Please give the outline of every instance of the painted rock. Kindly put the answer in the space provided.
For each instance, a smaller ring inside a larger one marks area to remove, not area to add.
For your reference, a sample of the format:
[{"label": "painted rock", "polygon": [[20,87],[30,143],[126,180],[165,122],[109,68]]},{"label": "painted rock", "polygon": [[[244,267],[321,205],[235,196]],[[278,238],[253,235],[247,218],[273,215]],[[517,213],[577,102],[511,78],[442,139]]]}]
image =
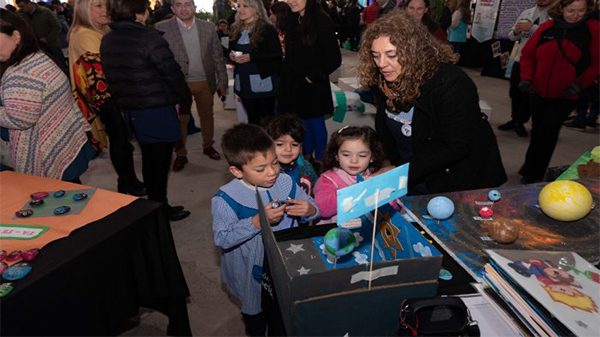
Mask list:
[{"label": "painted rock", "polygon": [[32,199],[31,201],[30,199],[29,205],[33,207],[38,207],[44,204],[44,200],[42,199]]},{"label": "painted rock", "polygon": [[65,195],[65,191],[64,190],[60,190],[55,192],[54,192],[53,196],[56,198],[60,198],[64,196]]},{"label": "painted rock", "polygon": [[70,211],[70,207],[68,206],[59,206],[54,210],[54,214],[57,215],[62,215],[68,213]]},{"label": "painted rock", "polygon": [[22,259],[25,261],[31,261],[39,254],[40,250],[36,248],[25,251],[21,255]]},{"label": "painted rock", "polygon": [[495,221],[491,224],[490,231],[490,235],[496,242],[504,244],[509,244],[514,242],[518,239],[520,231],[517,225],[509,221]]},{"label": "painted rock", "polygon": [[15,250],[6,256],[5,261],[10,262],[12,262],[20,260],[22,252],[19,250]]},{"label": "painted rock", "polygon": [[19,210],[14,214],[18,217],[24,218],[33,215],[33,210],[29,209],[22,209],[24,210]]},{"label": "painted rock", "polygon": [[493,213],[493,210],[489,207],[482,207],[479,212],[479,213],[482,218],[488,218],[492,217]]},{"label": "painted rock", "polygon": [[80,201],[88,198],[88,195],[85,193],[77,193],[73,195],[73,200],[76,201]]},{"label": "painted rock", "polygon": [[489,200],[494,202],[499,200],[501,199],[501,195],[500,191],[496,190],[491,190],[488,194],[488,198]]},{"label": "painted rock", "polygon": [[18,263],[14,265],[7,268],[2,274],[2,278],[8,281],[12,281],[21,279],[27,275],[32,269],[32,267],[27,263]]},{"label": "painted rock", "polygon": [[451,217],[454,212],[455,208],[454,204],[449,198],[442,196],[437,196],[430,200],[427,205],[427,210],[430,216],[434,218],[439,220],[443,220]]},{"label": "painted rock", "polygon": [[49,196],[48,192],[37,192],[30,195],[31,199],[43,199]]}]

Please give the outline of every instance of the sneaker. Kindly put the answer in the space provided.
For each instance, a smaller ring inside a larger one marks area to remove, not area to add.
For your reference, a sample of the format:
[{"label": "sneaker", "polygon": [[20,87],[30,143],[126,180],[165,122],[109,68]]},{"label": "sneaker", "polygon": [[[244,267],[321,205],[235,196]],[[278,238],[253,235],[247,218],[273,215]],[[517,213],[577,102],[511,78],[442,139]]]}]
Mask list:
[{"label": "sneaker", "polygon": [[498,127],[499,130],[506,131],[511,130],[515,128],[516,124],[513,120],[511,120],[499,126]]},{"label": "sneaker", "polygon": [[586,127],[585,125],[580,123],[577,121],[574,120],[569,122],[562,124],[566,127],[583,131],[587,128]]},{"label": "sneaker", "polygon": [[515,124],[514,131],[515,129],[516,134],[520,137],[524,138],[528,137],[528,134],[525,128],[522,124]]},{"label": "sneaker", "polygon": [[585,126],[585,130],[588,132],[598,132],[599,130],[599,128],[597,124],[596,124],[592,126],[587,125]]}]

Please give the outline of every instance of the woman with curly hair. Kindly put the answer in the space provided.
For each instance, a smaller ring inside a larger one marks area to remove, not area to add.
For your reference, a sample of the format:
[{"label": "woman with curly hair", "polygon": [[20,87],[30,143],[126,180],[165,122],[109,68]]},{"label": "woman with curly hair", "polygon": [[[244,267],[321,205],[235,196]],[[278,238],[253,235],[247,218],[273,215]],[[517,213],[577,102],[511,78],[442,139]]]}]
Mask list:
[{"label": "woman with curly hair", "polygon": [[485,115],[481,113],[478,102],[477,88],[470,78],[458,67],[454,65],[458,58],[449,45],[444,45],[432,36],[424,25],[415,25],[411,16],[401,10],[381,18],[369,26],[363,36],[363,42],[359,55],[358,75],[361,87],[373,90],[378,99],[378,107],[376,119],[376,129],[393,166],[410,162],[409,177],[409,194],[419,194],[447,192],[499,186],[507,180],[495,137]]},{"label": "woman with curly hair", "polygon": [[92,143],[96,143],[96,150],[99,151],[108,144],[106,137],[107,134],[110,142],[109,149],[111,161],[118,176],[118,191],[136,196],[146,195],[147,191],[142,182],[138,180],[134,169],[133,154],[133,147],[129,141],[127,127],[120,111],[110,93],[104,77],[100,54],[100,46],[102,38],[109,30],[108,24],[110,20],[106,8],[106,0],[78,0],[75,4],[72,26],[68,33],[69,45],[69,65],[72,89],[79,107],[92,127]]},{"label": "woman with curly hair", "polygon": [[249,123],[258,125],[262,118],[275,114],[275,98],[278,94],[279,80],[278,74],[283,56],[278,34],[271,22],[261,1],[253,0],[239,0],[236,19],[231,28],[230,43],[230,60],[235,63],[235,70],[234,74],[235,80],[234,91],[241,98],[247,113]]}]

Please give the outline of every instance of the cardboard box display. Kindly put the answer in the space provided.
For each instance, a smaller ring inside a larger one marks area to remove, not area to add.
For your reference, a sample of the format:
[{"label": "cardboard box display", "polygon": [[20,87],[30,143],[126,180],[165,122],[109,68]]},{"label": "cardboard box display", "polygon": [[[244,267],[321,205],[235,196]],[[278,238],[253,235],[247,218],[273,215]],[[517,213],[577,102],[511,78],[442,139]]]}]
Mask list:
[{"label": "cardboard box display", "polygon": [[[373,220],[372,212],[362,217],[364,227],[353,231],[360,242],[358,247],[351,253],[337,259],[328,255],[323,248],[323,237],[314,237],[297,240],[277,241],[266,220],[265,214],[261,210],[262,235],[270,271],[287,335],[331,335],[344,336],[347,332],[351,335],[393,335],[397,327],[400,305],[404,299],[436,296],[442,256],[417,230],[389,205],[379,207],[373,274],[369,274],[369,265]],[[263,201],[257,198],[260,211]],[[373,275],[369,291],[369,275]]]}]

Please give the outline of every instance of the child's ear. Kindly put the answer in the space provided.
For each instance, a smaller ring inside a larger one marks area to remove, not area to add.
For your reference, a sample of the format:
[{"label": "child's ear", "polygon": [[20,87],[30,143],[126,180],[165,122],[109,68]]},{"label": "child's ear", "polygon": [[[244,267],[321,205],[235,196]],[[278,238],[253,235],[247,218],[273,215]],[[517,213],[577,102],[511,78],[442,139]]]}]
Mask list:
[{"label": "child's ear", "polygon": [[243,177],[243,171],[238,168],[234,166],[229,166],[229,170],[231,174],[235,177],[239,179],[242,179]]}]

